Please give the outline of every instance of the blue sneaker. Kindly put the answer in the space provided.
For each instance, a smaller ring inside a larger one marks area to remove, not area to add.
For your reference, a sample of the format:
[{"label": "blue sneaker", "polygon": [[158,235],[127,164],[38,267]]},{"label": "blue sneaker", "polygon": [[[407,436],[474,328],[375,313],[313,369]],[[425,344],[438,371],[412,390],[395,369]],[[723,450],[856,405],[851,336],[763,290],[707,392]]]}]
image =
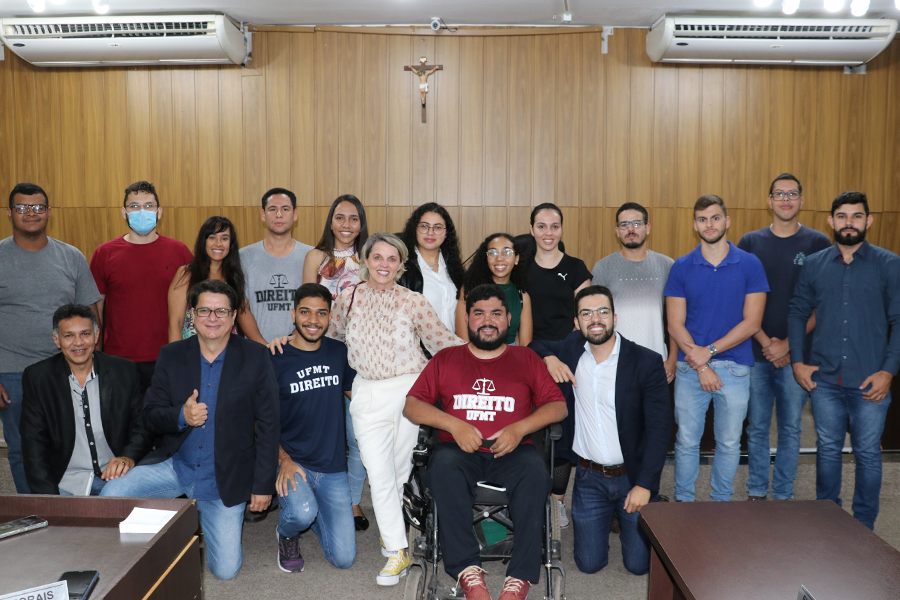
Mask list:
[{"label": "blue sneaker", "polygon": [[303,571],[304,565],[304,560],[302,557],[299,546],[299,535],[293,538],[286,538],[276,531],[278,542],[278,565],[281,570],[288,573],[297,573]]}]

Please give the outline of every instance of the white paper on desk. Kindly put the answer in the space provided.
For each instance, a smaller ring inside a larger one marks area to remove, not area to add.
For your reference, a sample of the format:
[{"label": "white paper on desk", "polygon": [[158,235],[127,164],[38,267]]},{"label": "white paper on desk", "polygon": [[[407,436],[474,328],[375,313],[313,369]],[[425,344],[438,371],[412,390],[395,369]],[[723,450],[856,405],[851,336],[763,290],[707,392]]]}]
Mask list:
[{"label": "white paper on desk", "polygon": [[32,598],[35,600],[47,600],[68,599],[68,590],[67,581],[62,580],[56,582],[0,596],[0,600],[19,600],[22,598]]},{"label": "white paper on desk", "polygon": [[177,511],[140,508],[134,508],[129,516],[119,524],[120,533],[156,534],[175,516]]}]

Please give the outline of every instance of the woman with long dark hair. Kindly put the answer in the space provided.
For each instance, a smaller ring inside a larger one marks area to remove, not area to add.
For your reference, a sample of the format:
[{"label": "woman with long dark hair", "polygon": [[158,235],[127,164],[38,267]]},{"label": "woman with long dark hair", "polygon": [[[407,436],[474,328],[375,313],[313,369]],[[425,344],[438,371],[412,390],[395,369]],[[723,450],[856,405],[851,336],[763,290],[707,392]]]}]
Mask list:
[{"label": "woman with long dark hair", "polygon": [[178,269],[170,285],[168,296],[169,322],[169,343],[196,335],[193,322],[193,315],[188,306],[187,291],[195,284],[208,279],[217,279],[225,282],[234,289],[242,303],[236,316],[236,325],[240,332],[248,338],[259,343],[266,344],[266,340],[262,338],[245,296],[245,280],[239,255],[239,245],[235,228],[229,219],[219,216],[213,216],[206,220],[199,230],[193,253],[194,257],[192,261]]},{"label": "woman with long dark hair", "polygon": [[456,228],[447,210],[439,204],[432,202],[421,205],[410,216],[400,237],[409,250],[409,256],[405,264],[405,271],[398,282],[401,286],[423,294],[435,310],[443,324],[451,331],[455,330],[455,314],[458,291],[463,282],[464,274]]},{"label": "woman with long dark hair", "polygon": [[506,343],[527,346],[532,340],[533,333],[531,300],[527,290],[527,267],[520,263],[520,256],[513,236],[506,233],[495,233],[486,237],[477,249],[465,274],[464,285],[460,290],[456,311],[456,334],[468,342],[468,333],[466,323],[466,292],[482,284],[496,284],[503,290],[508,302],[511,318]]}]

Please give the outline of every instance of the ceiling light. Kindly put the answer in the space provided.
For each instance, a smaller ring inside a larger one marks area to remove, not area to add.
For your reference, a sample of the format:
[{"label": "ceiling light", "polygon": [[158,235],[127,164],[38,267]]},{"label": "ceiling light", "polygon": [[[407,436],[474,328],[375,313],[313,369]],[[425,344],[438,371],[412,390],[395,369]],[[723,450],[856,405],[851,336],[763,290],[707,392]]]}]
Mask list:
[{"label": "ceiling light", "polygon": [[895,6],[899,11],[900,9],[900,0],[895,0]]},{"label": "ceiling light", "polygon": [[99,14],[107,14],[109,11],[109,5],[107,0],[92,0],[92,4],[95,11]]},{"label": "ceiling light", "polygon": [[843,0],[824,0],[824,7],[826,11],[833,12],[837,12],[841,10],[843,6]]},{"label": "ceiling light", "polygon": [[754,0],[754,3],[757,7],[764,8],[770,5],[772,1],[773,0]]},{"label": "ceiling light", "polygon": [[782,10],[784,14],[789,15],[795,14],[799,7],[800,0],[783,0],[782,5]]},{"label": "ceiling light", "polygon": [[870,4],[869,0],[852,0],[850,8],[851,8],[851,15],[859,17],[865,15],[868,9]]},{"label": "ceiling light", "polygon": [[46,7],[45,0],[28,0],[28,4],[31,9],[35,12],[43,12]]},{"label": "ceiling light", "polygon": [[50,4],[57,6],[62,5],[64,4],[66,0],[49,0]]}]

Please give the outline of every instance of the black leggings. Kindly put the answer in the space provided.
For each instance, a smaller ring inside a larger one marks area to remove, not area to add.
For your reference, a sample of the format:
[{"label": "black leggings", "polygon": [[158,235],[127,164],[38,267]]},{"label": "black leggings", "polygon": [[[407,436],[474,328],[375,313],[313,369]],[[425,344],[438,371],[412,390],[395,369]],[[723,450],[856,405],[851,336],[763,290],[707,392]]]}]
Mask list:
[{"label": "black leggings", "polygon": [[553,485],[551,493],[557,496],[564,496],[567,490],[572,468],[572,464],[566,459],[555,458],[553,472]]}]

